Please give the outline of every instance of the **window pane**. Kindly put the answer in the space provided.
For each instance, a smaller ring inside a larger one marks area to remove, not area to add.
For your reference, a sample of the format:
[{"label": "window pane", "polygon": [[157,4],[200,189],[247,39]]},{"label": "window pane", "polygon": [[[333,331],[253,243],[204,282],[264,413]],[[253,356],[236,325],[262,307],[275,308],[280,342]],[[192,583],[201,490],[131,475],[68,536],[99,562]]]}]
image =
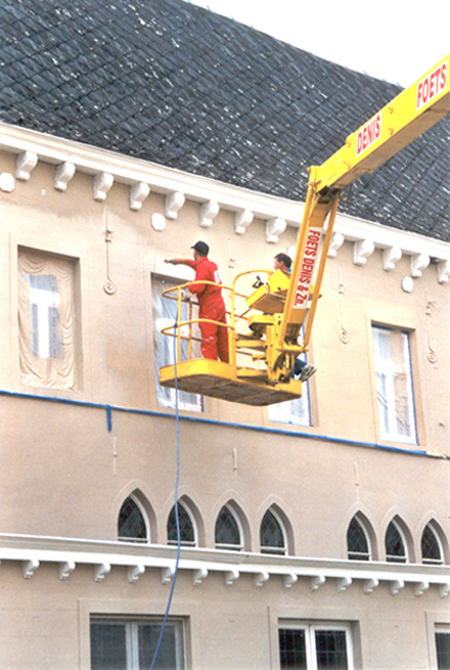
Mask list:
[{"label": "window pane", "polygon": [[450,633],[442,632],[437,632],[435,636],[436,642],[436,646],[438,665],[438,670],[450,670]]},{"label": "window pane", "polygon": [[[165,298],[161,295],[163,291],[176,285],[173,281],[152,277],[155,333],[154,342],[155,354],[154,358],[157,399],[158,405],[166,407],[175,407],[175,389],[159,386],[159,368],[168,365],[173,365],[175,357],[174,343],[176,342],[175,338],[162,334],[161,329],[166,327],[173,326],[176,321],[178,305],[177,301]],[[179,408],[197,411],[202,411],[202,400],[200,395],[182,391],[178,391],[178,402]],[[188,340],[181,340],[181,361],[187,360],[188,348]],[[181,307],[181,319],[184,321],[189,319],[187,303],[182,302]],[[192,353],[193,357],[198,357],[198,352]]]},{"label": "window pane", "polygon": [[75,261],[20,248],[19,253],[18,296],[19,344],[21,381],[28,385],[72,389],[76,387],[76,361],[78,352],[75,289]]},{"label": "window pane", "polygon": [[118,527],[118,535],[119,539],[139,540],[147,540],[147,531],[145,521],[139,508],[135,501],[131,498],[127,498],[122,506],[119,514]]},{"label": "window pane", "polygon": [[317,666],[318,670],[347,670],[348,667],[346,641],[346,635],[345,631],[320,630],[316,630],[315,635],[316,650]]},{"label": "window pane", "polygon": [[347,536],[348,558],[351,560],[369,560],[370,557],[368,544],[366,536],[362,527],[356,518],[353,518],[350,524],[347,532]]},{"label": "window pane", "polygon": [[126,638],[125,625],[118,623],[91,623],[91,670],[127,670],[126,644]]},{"label": "window pane", "polygon": [[[180,540],[182,544],[195,545],[195,536],[194,527],[188,514],[184,507],[180,504],[178,504],[178,515],[180,535]],[[176,521],[175,506],[173,506],[169,516],[167,527],[168,537],[168,543],[171,544],[177,543],[177,528]]]},{"label": "window pane", "polygon": [[[302,396],[298,399],[275,404],[269,406],[269,420],[299,425],[311,426],[311,420],[309,394],[309,386],[307,382],[302,384]],[[306,363],[306,355],[303,354],[298,357]]]},{"label": "window pane", "polygon": [[403,539],[395,524],[391,521],[387,529],[385,538],[386,556],[388,562],[406,562],[406,553]]},{"label": "window pane", "polygon": [[215,543],[218,545],[237,545],[240,549],[241,542],[239,528],[237,523],[233,515],[225,505],[220,512],[216,522],[215,533]]},{"label": "window pane", "polygon": [[[182,656],[182,644],[177,644],[177,632],[181,633],[181,627],[171,623],[167,623],[166,625],[156,661],[154,666],[154,670],[177,670],[184,667]],[[138,624],[139,654],[139,670],[149,670],[152,662],[161,630],[161,625],[151,624]]]},{"label": "window pane", "polygon": [[442,559],[440,546],[436,536],[434,532],[430,526],[428,526],[424,529],[421,540],[422,560],[425,562],[442,562]]},{"label": "window pane", "polygon": [[408,334],[400,331],[374,327],[372,329],[377,393],[381,433],[384,439],[396,440],[406,442],[416,442],[416,434],[409,340]]},{"label": "window pane", "polygon": [[295,670],[307,670],[305,630],[299,629],[279,629],[279,636],[280,662],[280,670],[294,669]]},{"label": "window pane", "polygon": [[285,553],[285,543],[283,533],[280,524],[273,514],[269,511],[267,511],[262,521],[260,531],[260,536],[261,552],[266,553]]}]

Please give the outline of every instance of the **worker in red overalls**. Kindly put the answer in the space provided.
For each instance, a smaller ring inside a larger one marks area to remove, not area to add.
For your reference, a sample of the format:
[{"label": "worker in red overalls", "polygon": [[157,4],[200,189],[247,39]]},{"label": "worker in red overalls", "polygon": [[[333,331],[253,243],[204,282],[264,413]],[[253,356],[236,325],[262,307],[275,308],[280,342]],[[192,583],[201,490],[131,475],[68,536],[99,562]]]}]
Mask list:
[{"label": "worker in red overalls", "polygon": [[[222,295],[222,290],[220,286],[199,283],[190,286],[189,291],[196,296],[199,304],[199,319],[209,319],[226,325],[226,316],[225,305]],[[205,359],[218,360],[229,363],[228,338],[228,329],[215,323],[204,322],[200,321],[199,325],[201,332],[201,350]],[[204,241],[199,241],[192,246],[194,260],[184,259],[168,259],[164,261],[175,265],[183,264],[194,269],[196,273],[194,281],[208,281],[221,284],[217,265],[208,259],[209,247]]]}]

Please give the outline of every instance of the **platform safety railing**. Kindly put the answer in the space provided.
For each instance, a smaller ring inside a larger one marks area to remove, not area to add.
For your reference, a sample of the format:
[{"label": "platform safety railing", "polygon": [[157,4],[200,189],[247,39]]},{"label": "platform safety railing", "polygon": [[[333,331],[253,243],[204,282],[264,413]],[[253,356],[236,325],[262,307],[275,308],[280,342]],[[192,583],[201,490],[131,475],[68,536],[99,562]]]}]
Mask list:
[{"label": "platform safety railing", "polygon": [[[242,272],[236,275],[231,286],[227,286],[204,280],[192,281],[165,289],[162,293],[163,298],[170,299],[177,302],[177,315],[176,322],[161,329],[162,334],[176,338],[177,363],[181,362],[182,350],[182,341],[187,342],[186,360],[193,360],[192,349],[193,342],[201,342],[201,338],[193,332],[194,326],[203,323],[212,323],[222,328],[226,328],[228,332],[229,352],[229,364],[236,367],[236,344],[237,326],[247,322],[247,315],[254,310],[245,305],[240,308],[239,301],[244,301],[250,294],[237,290],[236,286],[243,278],[252,275],[259,278],[261,276],[269,278],[273,271],[264,268]],[[195,294],[187,297],[186,293],[189,288],[198,284],[205,285],[218,286],[223,291],[229,294],[228,300],[230,304],[230,309],[225,311],[230,323],[224,323],[202,317],[194,317],[194,308],[199,307],[198,303],[195,299]],[[188,304],[188,319],[182,319],[182,304]],[[246,352],[239,352],[243,355],[252,356]]]}]

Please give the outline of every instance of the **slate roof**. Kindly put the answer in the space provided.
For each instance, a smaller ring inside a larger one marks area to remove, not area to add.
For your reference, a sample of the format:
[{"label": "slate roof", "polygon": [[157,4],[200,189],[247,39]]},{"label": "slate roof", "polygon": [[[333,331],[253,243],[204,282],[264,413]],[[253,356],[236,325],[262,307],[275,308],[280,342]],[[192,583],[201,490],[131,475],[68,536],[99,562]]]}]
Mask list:
[{"label": "slate roof", "polygon": [[[300,201],[306,194],[307,166],[323,162],[354,130],[401,90],[398,86],[347,69],[293,47],[260,32],[182,0],[51,0],[3,0],[0,7],[0,121],[93,145],[257,191]],[[450,173],[450,116],[372,175],[362,178],[353,186],[342,209],[350,215],[450,241],[449,177]]]}]

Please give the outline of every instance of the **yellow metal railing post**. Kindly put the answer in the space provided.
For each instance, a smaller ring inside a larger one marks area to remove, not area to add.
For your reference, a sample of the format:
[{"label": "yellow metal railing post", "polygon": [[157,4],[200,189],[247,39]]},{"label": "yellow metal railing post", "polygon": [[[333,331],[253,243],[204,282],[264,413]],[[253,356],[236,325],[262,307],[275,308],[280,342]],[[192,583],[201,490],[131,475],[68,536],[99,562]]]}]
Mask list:
[{"label": "yellow metal railing post", "polygon": [[178,289],[177,306],[177,323],[176,328],[177,348],[176,346],[177,354],[177,363],[181,362],[181,334],[180,329],[181,315],[182,289],[180,288]]},{"label": "yellow metal railing post", "polygon": [[236,312],[235,293],[235,286],[234,281],[231,288],[231,304],[230,323],[231,327],[228,331],[229,355],[229,363],[236,369],[236,331],[235,327],[236,323],[235,312]]},{"label": "yellow metal railing post", "polygon": [[188,357],[187,355],[188,360],[191,360],[192,354],[192,303],[190,300],[188,304],[189,305],[188,310]]}]

